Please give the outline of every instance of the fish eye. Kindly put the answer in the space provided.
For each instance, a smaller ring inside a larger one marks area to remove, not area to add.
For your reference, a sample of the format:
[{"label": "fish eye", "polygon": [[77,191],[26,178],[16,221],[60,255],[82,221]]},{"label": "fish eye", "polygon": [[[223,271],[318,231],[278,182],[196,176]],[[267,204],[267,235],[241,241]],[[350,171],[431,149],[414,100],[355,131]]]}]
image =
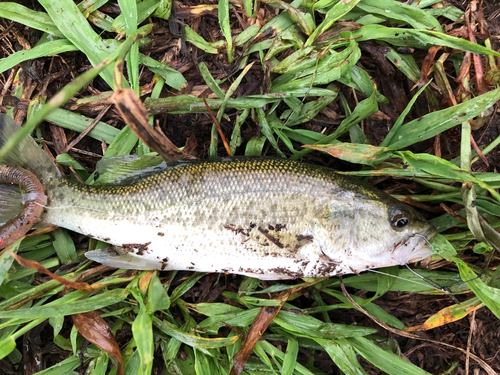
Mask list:
[{"label": "fish eye", "polygon": [[404,218],[402,218],[398,220],[395,225],[399,228],[401,228],[405,227],[408,223],[408,219]]},{"label": "fish eye", "polygon": [[391,219],[391,225],[395,230],[400,231],[407,226],[410,222],[409,216],[404,212],[401,210],[397,209],[392,212]]}]

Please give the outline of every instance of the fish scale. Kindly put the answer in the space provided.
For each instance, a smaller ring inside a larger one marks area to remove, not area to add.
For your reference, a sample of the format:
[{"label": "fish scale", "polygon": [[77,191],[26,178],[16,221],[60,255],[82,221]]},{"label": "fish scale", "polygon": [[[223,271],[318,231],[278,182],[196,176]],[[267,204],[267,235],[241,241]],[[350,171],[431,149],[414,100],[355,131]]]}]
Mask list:
[{"label": "fish scale", "polygon": [[[166,169],[128,185],[82,185],[62,179],[53,164],[30,138],[20,143],[21,152],[15,150],[8,163],[20,158],[43,182],[49,200],[42,220],[47,224],[59,226],[110,243],[110,247],[85,253],[88,258],[114,267],[144,269],[183,270],[236,273],[267,279],[279,279],[328,276],[405,263],[425,258],[432,253],[422,236],[430,238],[436,230],[416,211],[370,185],[337,173],[330,169],[301,162],[270,158],[229,158],[207,161],[183,161],[169,165]],[[3,115],[0,119],[0,146],[17,125]],[[37,163],[30,168],[31,158],[36,158]]]}]

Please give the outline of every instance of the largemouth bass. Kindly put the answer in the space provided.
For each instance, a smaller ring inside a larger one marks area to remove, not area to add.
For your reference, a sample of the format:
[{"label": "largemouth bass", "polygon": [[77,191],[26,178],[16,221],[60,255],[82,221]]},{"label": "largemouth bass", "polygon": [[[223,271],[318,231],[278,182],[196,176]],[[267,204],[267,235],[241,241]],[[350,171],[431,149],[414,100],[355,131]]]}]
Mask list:
[{"label": "largemouth bass", "polygon": [[[432,254],[427,241],[436,231],[417,211],[369,185],[336,173],[330,169],[301,162],[267,158],[242,158],[201,161],[178,162],[133,184],[100,186],[79,184],[63,179],[55,165],[30,137],[26,137],[8,156],[5,163],[24,167],[36,174],[44,186],[47,202],[42,219],[44,224],[59,226],[111,244],[108,248],[86,252],[87,258],[113,267],[137,269],[183,270],[235,273],[265,279],[287,279],[328,276],[358,272],[372,268],[407,264],[427,257]],[[0,115],[0,146],[20,128],[6,115]]]}]

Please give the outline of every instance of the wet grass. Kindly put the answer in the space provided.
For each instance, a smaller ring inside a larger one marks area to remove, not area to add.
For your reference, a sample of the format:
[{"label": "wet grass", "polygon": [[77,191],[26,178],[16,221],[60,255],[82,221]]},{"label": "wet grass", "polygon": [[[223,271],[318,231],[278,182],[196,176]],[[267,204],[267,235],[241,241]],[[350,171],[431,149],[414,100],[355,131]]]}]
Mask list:
[{"label": "wet grass", "polygon": [[[0,363],[4,373],[73,374],[138,373],[229,374],[236,360],[246,374],[387,373],[391,374],[464,373],[466,366],[479,366],[488,373],[500,372],[500,362],[496,357],[500,303],[498,260],[500,203],[497,147],[500,140],[495,103],[500,99],[498,84],[498,57],[489,34],[490,20],[480,9],[468,11],[436,1],[421,1],[412,6],[391,0],[369,0],[301,2],[262,1],[258,9],[248,0],[239,5],[222,0],[217,4],[187,4],[172,11],[171,1],[85,1],[77,6],[70,0],[41,0],[42,9],[9,2],[0,3],[0,17],[4,18],[1,44],[6,56],[0,60],[4,96],[2,109],[20,121],[27,117],[23,132],[12,139],[0,150],[0,159],[27,133],[47,142],[69,178],[92,182],[96,159],[132,154],[145,155],[151,151],[109,106],[109,99],[121,76],[117,63],[127,61],[122,86],[139,94],[152,123],[157,121],[169,137],[182,146],[193,130],[198,140],[197,156],[203,158],[227,155],[204,102],[211,108],[228,140],[230,152],[237,155],[274,155],[334,166],[344,173],[364,178],[423,211],[441,234],[432,240],[436,255],[419,266],[419,276],[399,266],[342,279],[353,300],[344,295],[338,278],[268,282],[241,276],[175,272],[137,272],[113,270],[84,260],[83,252],[96,248],[97,242],[62,230],[27,237],[13,245],[9,250],[36,262],[67,280],[86,282],[86,291],[67,287],[38,271],[18,265],[8,251],[0,253]],[[81,142],[66,150],[70,139],[83,131],[99,116]],[[421,336],[426,346],[407,331],[430,330]],[[36,126],[45,120],[67,131]],[[375,318],[379,325],[362,315],[353,302]],[[260,323],[264,333],[248,340]],[[15,41],[25,48],[16,52]]]}]

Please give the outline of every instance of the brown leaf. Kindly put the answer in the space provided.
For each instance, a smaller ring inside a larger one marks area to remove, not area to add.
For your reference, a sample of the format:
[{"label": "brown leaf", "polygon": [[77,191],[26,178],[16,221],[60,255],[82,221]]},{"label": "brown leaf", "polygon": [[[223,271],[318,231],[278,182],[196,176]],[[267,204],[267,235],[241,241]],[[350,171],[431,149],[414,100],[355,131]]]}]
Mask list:
[{"label": "brown leaf", "polygon": [[353,299],[348,293],[342,280],[342,276],[339,276],[340,284],[343,294],[354,307],[380,326],[388,331],[400,336],[423,341],[432,343],[441,346],[452,348],[470,356],[472,358],[484,369],[487,374],[492,375],[497,374],[483,359],[469,352],[464,349],[457,347],[447,343],[425,338],[405,331],[394,327],[390,326],[378,318],[371,315],[365,310],[357,303]]},{"label": "brown leaf", "polygon": [[153,276],[155,271],[150,271],[140,278],[139,283],[139,289],[144,293],[146,292],[149,286],[151,279]]},{"label": "brown leaf", "polygon": [[75,289],[88,292],[92,292],[93,288],[87,283],[83,282],[76,282],[65,279],[58,275],[51,272],[46,268],[41,265],[35,261],[26,259],[20,256],[9,251],[12,257],[23,267],[33,269],[40,273],[45,274],[67,286]]},{"label": "brown leaf", "polygon": [[262,308],[259,312],[249,328],[247,335],[244,340],[240,349],[237,354],[233,358],[233,366],[230,372],[230,375],[238,375],[242,372],[249,357],[258,341],[266,330],[269,325],[277,315],[284,304],[290,297],[293,294],[300,290],[325,280],[327,278],[319,278],[309,283],[305,283],[289,290],[282,292],[277,299],[281,303],[277,306],[267,306]]},{"label": "brown leaf", "polygon": [[424,86],[427,81],[427,76],[429,75],[431,67],[432,67],[435,56],[439,49],[441,49],[441,46],[433,46],[428,50],[428,54],[426,56],[422,65],[421,74],[419,81],[416,83],[412,89],[416,87],[420,88],[420,87]]},{"label": "brown leaf", "polygon": [[423,331],[428,330],[451,323],[459,320],[463,318],[473,311],[475,311],[484,306],[478,298],[473,298],[471,299],[456,305],[449,306],[441,310],[437,313],[433,315],[429,318],[421,325],[406,328],[405,331],[409,332],[418,331]]},{"label": "brown leaf", "polygon": [[146,110],[143,104],[132,89],[122,89],[115,92],[111,98],[111,100],[116,106],[121,116],[127,124],[148,147],[159,154],[166,162],[175,161],[184,158],[196,147],[195,140],[190,138],[185,148],[181,151],[165,136],[161,130],[153,128],[148,122],[148,118]]},{"label": "brown leaf", "polygon": [[464,223],[467,224],[467,219],[458,214],[458,213],[443,203],[441,203],[440,206],[442,208],[450,215],[456,219],[459,220]]},{"label": "brown leaf", "polygon": [[61,127],[53,125],[50,125],[53,141],[53,145],[58,155],[64,153],[65,150],[67,145],[67,140],[66,135],[64,131]]},{"label": "brown leaf", "polygon": [[268,306],[261,309],[249,328],[247,335],[244,340],[240,349],[237,354],[233,358],[233,366],[229,375],[239,375],[243,370],[247,361],[255,346],[255,345],[267,328],[268,326],[280,311],[282,304],[278,306]]},{"label": "brown leaf", "polygon": [[459,73],[455,80],[459,85],[460,91],[459,93],[464,93],[468,91],[464,86],[464,80],[469,77],[470,73],[471,58],[471,54],[470,52],[466,52],[463,59],[462,64],[461,62]]},{"label": "brown leaf", "polygon": [[[479,96],[487,92],[484,81],[483,76],[483,70],[482,65],[481,58],[478,54],[474,53],[473,55],[473,61],[476,74],[475,73],[476,83],[476,89]],[[469,40],[473,43],[477,44],[477,42],[473,31],[473,27],[475,30],[475,21],[472,26],[469,18],[470,16],[470,10],[475,12],[477,5],[477,1],[472,1],[470,5],[470,9],[465,14],[465,18]]]},{"label": "brown leaf", "polygon": [[117,360],[118,364],[117,375],[124,375],[123,366],[121,353],[118,344],[109,327],[102,317],[95,311],[91,311],[84,313],[76,314],[72,315],[73,322],[77,330],[84,338],[109,354],[109,355]]},{"label": "brown leaf", "polygon": [[475,141],[472,134],[470,136],[471,144],[478,155],[486,165],[487,166],[489,166],[489,162],[488,161],[484,155],[482,151],[479,147]]},{"label": "brown leaf", "polygon": [[204,96],[202,96],[202,98],[212,120],[215,124],[217,128],[220,137],[223,142],[225,148],[228,155],[229,156],[233,156],[230,150],[230,148],[219,123],[214,115],[211,110]]},{"label": "brown leaf", "polygon": [[404,202],[415,207],[417,207],[425,210],[430,212],[441,213],[442,213],[442,209],[438,207],[431,206],[418,201],[409,196],[404,197]]}]

